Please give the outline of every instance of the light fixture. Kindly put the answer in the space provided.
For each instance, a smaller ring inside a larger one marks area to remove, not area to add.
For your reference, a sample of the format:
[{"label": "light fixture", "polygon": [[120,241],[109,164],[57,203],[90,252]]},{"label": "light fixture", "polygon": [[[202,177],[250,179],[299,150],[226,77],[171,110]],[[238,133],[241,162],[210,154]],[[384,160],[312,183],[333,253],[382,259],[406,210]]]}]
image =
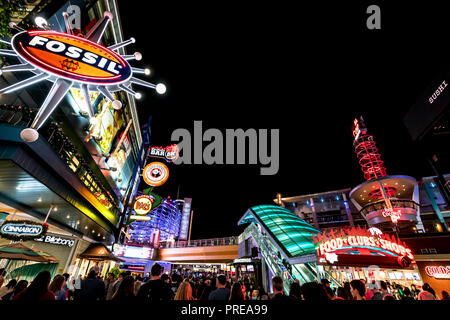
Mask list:
[{"label": "light fixture", "polygon": [[157,84],[155,88],[157,93],[162,94],[164,94],[166,91],[166,86],[164,84],[160,83],[158,84]]},{"label": "light fixture", "polygon": [[22,187],[21,186],[17,186],[16,189],[18,190],[22,190]]},{"label": "light fixture", "polygon": [[56,205],[53,210],[54,211],[58,211],[58,207]]},{"label": "light fixture", "polygon": [[69,219],[70,217],[70,215],[67,215],[66,218]]},{"label": "light fixture", "polygon": [[42,202],[42,197],[39,197],[37,200],[37,202]]},{"label": "light fixture", "polygon": [[43,29],[47,29],[48,24],[47,23],[46,19],[45,19],[42,17],[38,16],[37,18],[36,16],[34,23],[35,21],[35,23],[38,27]]},{"label": "light fixture", "polygon": [[134,95],[135,98],[139,100],[140,99],[142,98],[142,94],[138,92]]},{"label": "light fixture", "polygon": [[98,233],[97,236],[100,236],[100,233]]},{"label": "light fixture", "polygon": [[77,223],[77,225],[81,223],[80,222],[79,220],[75,223]]},{"label": "light fixture", "polygon": [[85,226],[85,229],[88,229],[88,226]]},{"label": "light fixture", "polygon": [[149,75],[151,74],[151,70],[149,68],[145,68],[144,70],[144,74],[148,76]]},{"label": "light fixture", "polygon": [[136,61],[140,61],[142,58],[142,54],[139,52],[135,52],[134,55]]},{"label": "light fixture", "polygon": [[95,230],[92,230],[92,233],[95,233]]}]

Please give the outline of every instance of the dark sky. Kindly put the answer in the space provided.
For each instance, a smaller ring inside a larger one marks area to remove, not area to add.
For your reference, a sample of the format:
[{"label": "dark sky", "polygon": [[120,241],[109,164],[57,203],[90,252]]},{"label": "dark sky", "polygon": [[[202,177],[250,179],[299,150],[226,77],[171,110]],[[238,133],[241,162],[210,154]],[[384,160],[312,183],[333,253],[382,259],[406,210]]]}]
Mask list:
[{"label": "dark sky", "polygon": [[365,28],[367,3],[303,4],[299,7],[273,2],[269,5],[226,2],[180,4],[172,2],[139,1],[139,5],[119,0],[119,7],[125,38],[135,37],[137,42],[128,48],[128,52],[141,51],[144,60],[131,64],[151,67],[153,72],[148,81],[167,83],[167,95],[160,96],[148,89],[140,89],[145,97],[138,103],[141,125],[152,114],[152,140],[155,145],[168,145],[173,129],[185,128],[193,132],[193,120],[203,120],[203,129],[266,128],[280,128],[280,169],[276,176],[259,176],[259,165],[170,165],[170,177],[166,185],[154,190],[161,195],[175,197],[179,184],[181,197],[193,197],[194,219],[192,233],[193,239],[238,235],[237,221],[250,206],[271,202],[278,192],[290,196],[354,187],[363,181],[362,173],[353,152],[351,126],[354,116],[363,115],[369,130],[375,137],[389,174],[405,174],[419,178],[433,173],[414,146],[401,119],[438,72],[449,70],[446,43],[449,25],[444,7],[400,2],[395,5],[379,2],[382,12],[382,30],[370,31]]}]

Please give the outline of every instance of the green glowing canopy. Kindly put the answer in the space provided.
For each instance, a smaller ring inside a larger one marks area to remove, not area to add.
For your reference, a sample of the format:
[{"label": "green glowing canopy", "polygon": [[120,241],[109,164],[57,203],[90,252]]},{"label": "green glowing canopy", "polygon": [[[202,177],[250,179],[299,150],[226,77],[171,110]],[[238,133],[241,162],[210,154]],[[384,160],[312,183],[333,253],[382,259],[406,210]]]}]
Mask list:
[{"label": "green glowing canopy", "polygon": [[254,206],[247,211],[238,223],[239,225],[252,222],[259,224],[277,243],[280,248],[290,257],[296,257],[311,254],[315,254],[315,249],[311,235],[316,235],[319,231],[289,210],[279,206],[271,205]]}]

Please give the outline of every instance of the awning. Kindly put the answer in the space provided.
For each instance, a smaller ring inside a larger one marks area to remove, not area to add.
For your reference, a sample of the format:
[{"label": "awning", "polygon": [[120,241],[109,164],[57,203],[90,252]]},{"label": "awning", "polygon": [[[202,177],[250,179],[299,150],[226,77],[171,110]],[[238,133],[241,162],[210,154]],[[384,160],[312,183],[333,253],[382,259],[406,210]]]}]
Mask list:
[{"label": "awning", "polygon": [[77,256],[80,258],[92,260],[108,260],[119,261],[123,262],[126,261],[116,257],[106,246],[101,243],[91,243],[86,250],[82,253]]}]

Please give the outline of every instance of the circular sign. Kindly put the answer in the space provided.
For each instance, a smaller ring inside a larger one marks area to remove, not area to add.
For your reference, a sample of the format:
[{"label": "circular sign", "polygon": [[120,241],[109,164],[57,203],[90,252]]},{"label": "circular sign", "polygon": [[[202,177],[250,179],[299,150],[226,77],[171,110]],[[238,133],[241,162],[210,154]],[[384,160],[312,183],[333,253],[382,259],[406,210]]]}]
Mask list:
[{"label": "circular sign", "polygon": [[145,215],[151,211],[152,207],[152,200],[149,196],[145,195],[141,195],[141,196],[136,197],[136,199],[133,207],[136,214],[141,215]]},{"label": "circular sign", "polygon": [[169,176],[169,172],[168,167],[164,164],[160,162],[152,162],[145,167],[143,171],[143,178],[145,182],[149,185],[154,186],[160,186],[164,184],[167,180]]},{"label": "circular sign", "polygon": [[131,77],[132,71],[128,62],[115,52],[97,43],[81,37],[69,34],[59,32],[44,30],[35,30],[33,31],[26,31],[16,34],[11,41],[14,51],[22,58],[34,66],[48,73],[73,81],[91,84],[102,84],[106,85],[117,84],[125,82]]}]

